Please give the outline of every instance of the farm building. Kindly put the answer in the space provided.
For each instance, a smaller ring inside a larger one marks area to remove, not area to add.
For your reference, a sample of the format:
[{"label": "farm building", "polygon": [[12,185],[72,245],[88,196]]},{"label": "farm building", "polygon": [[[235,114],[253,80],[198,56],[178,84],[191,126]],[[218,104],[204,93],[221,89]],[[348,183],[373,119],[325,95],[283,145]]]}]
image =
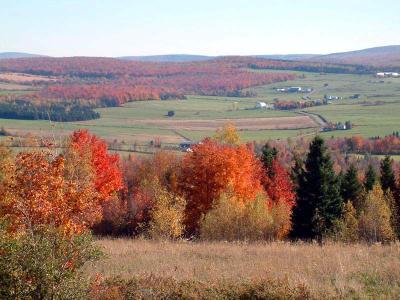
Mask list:
[{"label": "farm building", "polygon": [[400,74],[396,72],[378,72],[377,74],[376,72],[376,77],[380,78],[395,77],[400,77]]},{"label": "farm building", "polygon": [[343,98],[340,96],[326,95],[325,94],[324,99],[329,100],[340,100]]},{"label": "farm building", "polygon": [[286,90],[289,92],[302,92],[302,87],[291,87]]},{"label": "farm building", "polygon": [[179,149],[184,152],[192,152],[192,147],[199,144],[198,142],[187,141],[187,142],[180,143],[179,145]]},{"label": "farm building", "polygon": [[272,104],[268,104],[264,102],[257,102],[255,106],[255,109],[273,109],[274,107],[274,105]]}]

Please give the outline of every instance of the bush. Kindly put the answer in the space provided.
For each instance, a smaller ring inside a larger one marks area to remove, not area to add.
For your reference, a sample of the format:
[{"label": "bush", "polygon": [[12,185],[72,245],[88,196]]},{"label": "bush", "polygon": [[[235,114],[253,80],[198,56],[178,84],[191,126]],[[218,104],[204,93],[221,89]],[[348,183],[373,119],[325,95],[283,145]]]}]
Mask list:
[{"label": "bush", "polygon": [[333,236],[334,240],[340,241],[346,243],[350,243],[359,241],[359,222],[357,218],[356,211],[351,202],[350,201],[345,204],[343,213],[343,217],[335,223],[333,231]]},{"label": "bush", "polygon": [[169,192],[159,184],[155,183],[154,190],[154,195],[153,206],[150,213],[149,235],[153,238],[170,238],[172,239],[180,237],[183,233],[184,229],[183,223],[185,206],[185,201],[182,197],[174,195],[173,193]]},{"label": "bush", "polygon": [[11,236],[2,231],[0,235],[0,280],[1,284],[0,295],[0,299],[85,299],[88,292],[89,284],[88,280],[82,276],[81,267],[88,262],[97,259],[100,255],[100,251],[93,246],[91,237],[87,235],[74,236],[68,237],[52,229],[42,229],[32,234],[25,234],[17,236]]},{"label": "bush", "polygon": [[280,204],[269,206],[268,200],[263,196],[259,196],[254,200],[244,205],[236,199],[235,195],[229,192],[221,195],[220,199],[213,209],[205,215],[200,224],[200,234],[202,239],[209,240],[222,240],[231,241],[244,240],[248,241],[267,240],[273,240],[281,238],[290,230],[290,217],[285,206]]}]

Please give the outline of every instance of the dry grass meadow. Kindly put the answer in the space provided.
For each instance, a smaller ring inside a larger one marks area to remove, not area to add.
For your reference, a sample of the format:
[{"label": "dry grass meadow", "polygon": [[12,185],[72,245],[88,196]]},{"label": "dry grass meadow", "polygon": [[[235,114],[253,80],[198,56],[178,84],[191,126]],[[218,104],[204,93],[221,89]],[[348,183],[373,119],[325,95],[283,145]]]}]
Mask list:
[{"label": "dry grass meadow", "polygon": [[134,276],[138,277],[154,276],[182,281],[194,280],[205,283],[226,282],[240,282],[266,280],[283,280],[294,286],[305,286],[317,299],[328,298],[366,298],[399,299],[400,295],[400,244],[386,245],[346,245],[329,243],[321,247],[315,244],[269,243],[248,244],[244,243],[200,242],[168,242],[137,239],[102,239],[97,241],[107,256],[102,260],[88,267],[88,272],[92,274],[100,273],[107,277],[113,277],[118,276],[124,279],[128,279]]}]

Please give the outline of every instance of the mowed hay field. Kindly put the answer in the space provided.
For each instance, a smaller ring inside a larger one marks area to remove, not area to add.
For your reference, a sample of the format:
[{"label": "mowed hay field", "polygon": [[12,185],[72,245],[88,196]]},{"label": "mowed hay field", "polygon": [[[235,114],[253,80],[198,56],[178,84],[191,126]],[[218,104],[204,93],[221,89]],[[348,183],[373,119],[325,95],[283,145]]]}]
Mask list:
[{"label": "mowed hay field", "polygon": [[96,241],[106,253],[106,258],[88,267],[86,271],[90,274],[102,273],[106,277],[120,276],[121,278],[128,279],[135,276],[144,277],[151,275],[164,278],[173,278],[178,281],[194,280],[212,284],[221,281],[236,283],[240,282],[264,280],[283,280],[294,286],[304,286],[311,291],[312,295],[320,299],[334,298],[338,297],[396,299],[400,296],[400,245],[356,245],[328,244],[321,247],[315,244],[267,243],[254,244],[213,242],[165,242],[145,240],[121,239],[103,239]]},{"label": "mowed hay field", "polygon": [[[289,93],[276,92],[275,88],[283,88],[289,86],[299,86],[307,88],[313,88],[313,92],[308,95],[312,99],[323,99],[324,95],[338,96],[344,99],[336,101],[333,99],[332,104],[304,109],[308,111],[319,114],[331,122],[343,122],[350,120],[354,125],[353,129],[348,131],[338,131],[323,133],[324,136],[344,136],[361,135],[365,137],[378,136],[384,136],[390,134],[394,131],[400,130],[400,78],[389,78],[379,79],[369,75],[335,74],[320,74],[316,73],[296,72],[300,77],[304,76],[293,81],[274,84],[275,85],[254,88],[258,95],[268,98],[283,100],[291,100],[300,101],[305,94]],[[350,99],[350,95],[360,94],[360,99]],[[370,105],[377,101],[379,105]]]},{"label": "mowed hay field", "polygon": [[[188,100],[148,101],[132,102],[120,107],[98,109],[101,115],[101,119],[78,122],[52,122],[41,120],[16,120],[0,119],[0,124],[11,132],[19,134],[25,134],[29,132],[40,136],[65,135],[76,129],[85,128],[98,135],[110,141],[115,139],[129,143],[145,143],[158,138],[164,143],[176,144],[188,139],[193,140],[200,140],[207,136],[212,136],[216,129],[227,123],[238,123],[241,135],[244,141],[250,140],[267,139],[271,137],[289,137],[298,135],[313,129],[317,125],[310,119],[292,112],[268,110],[253,110],[258,99],[249,98],[209,97],[203,96],[188,96]],[[171,110],[175,111],[175,116],[171,118],[167,117],[167,113]]]},{"label": "mowed hay field", "polygon": [[[130,144],[137,143],[145,144],[158,138],[164,144],[177,144],[186,140],[197,141],[214,134],[215,129],[225,123],[239,123],[239,133],[243,141],[294,138],[319,132],[309,121],[296,122],[297,113],[290,111],[258,110],[252,109],[258,101],[272,103],[274,99],[300,101],[304,95],[314,99],[322,99],[325,94],[343,97],[343,100],[334,101],[329,105],[308,108],[306,111],[317,113],[332,122],[350,121],[355,125],[352,130],[323,133],[326,137],[333,136],[350,136],[359,134],[365,137],[387,135],[400,129],[400,78],[377,79],[371,75],[325,74],[302,72],[293,72],[299,74],[296,80],[271,84],[249,89],[257,93],[258,97],[252,98],[220,97],[188,95],[186,100],[146,101],[131,102],[119,107],[98,109],[101,115],[100,119],[81,122],[71,122],[59,123],[40,120],[36,121],[0,119],[0,125],[12,132],[23,135],[29,132],[40,136],[57,135],[65,135],[76,129],[85,128],[107,140],[112,141],[116,139]],[[310,94],[277,92],[275,88],[298,86],[314,89]],[[262,125],[253,126],[245,121],[262,122],[266,120]],[[361,94],[361,99],[349,99],[353,94]],[[172,110],[176,113],[172,118],[167,117],[167,113]],[[367,105],[378,100],[380,105]],[[267,70],[259,72],[288,72]]]}]

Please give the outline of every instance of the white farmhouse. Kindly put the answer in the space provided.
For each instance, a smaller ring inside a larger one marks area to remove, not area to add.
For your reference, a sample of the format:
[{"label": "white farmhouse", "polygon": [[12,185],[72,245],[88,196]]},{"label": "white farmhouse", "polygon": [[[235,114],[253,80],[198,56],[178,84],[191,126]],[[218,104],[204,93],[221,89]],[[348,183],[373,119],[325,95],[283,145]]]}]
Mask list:
[{"label": "white farmhouse", "polygon": [[267,109],[267,104],[264,102],[257,102],[255,106],[256,109]]},{"label": "white farmhouse", "polygon": [[255,109],[274,109],[274,105],[272,104],[268,104],[264,102],[257,102],[255,106]]}]

